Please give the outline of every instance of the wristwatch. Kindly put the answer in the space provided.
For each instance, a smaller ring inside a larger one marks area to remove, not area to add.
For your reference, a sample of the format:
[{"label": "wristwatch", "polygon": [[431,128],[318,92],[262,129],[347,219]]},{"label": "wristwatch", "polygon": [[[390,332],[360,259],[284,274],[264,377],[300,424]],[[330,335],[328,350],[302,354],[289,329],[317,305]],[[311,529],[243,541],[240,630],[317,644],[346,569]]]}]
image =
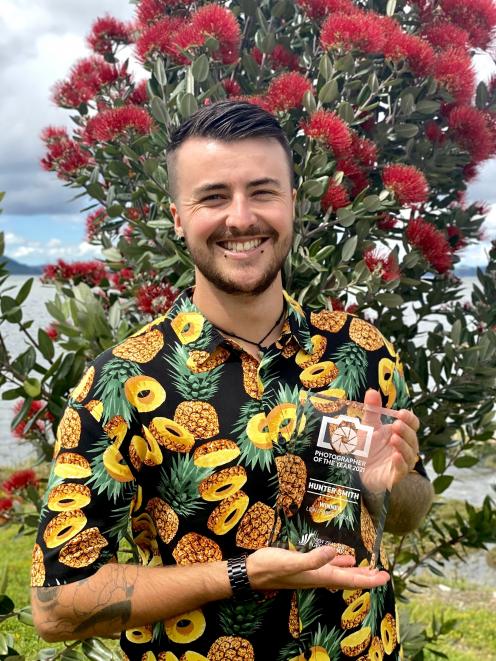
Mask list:
[{"label": "wristwatch", "polygon": [[228,559],[227,566],[228,575],[234,599],[246,599],[251,596],[252,591],[247,571],[246,562],[246,555],[240,556]]}]

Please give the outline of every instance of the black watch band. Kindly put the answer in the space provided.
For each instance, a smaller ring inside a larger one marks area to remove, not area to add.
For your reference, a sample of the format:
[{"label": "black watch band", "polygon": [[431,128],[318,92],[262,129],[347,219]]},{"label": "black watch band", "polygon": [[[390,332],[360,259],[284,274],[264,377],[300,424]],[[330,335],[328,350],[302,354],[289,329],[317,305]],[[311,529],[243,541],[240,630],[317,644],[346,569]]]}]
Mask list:
[{"label": "black watch band", "polygon": [[247,571],[246,562],[246,555],[228,559],[227,564],[227,568],[230,584],[234,598],[239,599],[245,599],[249,597],[252,591]]}]

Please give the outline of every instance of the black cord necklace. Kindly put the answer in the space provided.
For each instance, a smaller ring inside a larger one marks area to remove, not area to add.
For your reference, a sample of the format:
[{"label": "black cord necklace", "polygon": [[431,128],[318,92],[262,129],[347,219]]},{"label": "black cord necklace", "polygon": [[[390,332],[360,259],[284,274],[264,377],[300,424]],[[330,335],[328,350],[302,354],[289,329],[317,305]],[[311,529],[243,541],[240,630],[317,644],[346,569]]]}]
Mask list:
[{"label": "black cord necklace", "polygon": [[260,351],[264,351],[263,350],[262,344],[278,325],[281,321],[284,315],[285,311],[285,306],[283,305],[282,311],[275,323],[259,342],[255,342],[225,330],[217,326],[216,325],[217,330],[223,334],[236,339],[241,340],[252,345],[257,346]]}]

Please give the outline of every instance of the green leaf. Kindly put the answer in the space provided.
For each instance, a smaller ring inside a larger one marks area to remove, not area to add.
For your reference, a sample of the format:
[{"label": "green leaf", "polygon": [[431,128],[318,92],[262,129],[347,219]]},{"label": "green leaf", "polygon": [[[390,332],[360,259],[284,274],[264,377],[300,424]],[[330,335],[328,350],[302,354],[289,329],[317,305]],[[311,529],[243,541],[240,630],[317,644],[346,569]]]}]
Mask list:
[{"label": "green leaf", "polygon": [[31,377],[25,380],[23,384],[23,388],[27,395],[33,399],[36,399],[40,395],[41,391],[41,384],[39,380]]},{"label": "green leaf", "polygon": [[432,463],[434,470],[438,475],[444,472],[446,468],[446,454],[444,449],[440,449],[435,451],[432,457]]},{"label": "green leaf", "polygon": [[409,116],[413,111],[415,107],[415,99],[412,93],[407,93],[402,95],[401,100],[401,114],[405,116]]},{"label": "green leaf", "polygon": [[455,467],[460,468],[470,468],[478,464],[481,458],[468,455],[464,455],[464,456],[457,458],[454,462]]},{"label": "green leaf", "polygon": [[153,117],[160,123],[166,125],[170,125],[170,117],[168,112],[166,103],[159,97],[153,96],[151,100],[151,112]]},{"label": "green leaf", "polygon": [[102,250],[102,253],[105,258],[108,262],[121,262],[123,258],[121,252],[115,247],[114,247]]},{"label": "green leaf", "polygon": [[301,189],[304,194],[309,197],[313,199],[320,199],[324,193],[327,187],[329,179],[328,177],[323,177],[318,179],[311,179],[307,180],[302,184]]},{"label": "green leaf", "polygon": [[366,210],[373,213],[379,209],[382,205],[380,198],[376,195],[369,195],[364,198],[362,202]]},{"label": "green leaf", "polygon": [[330,103],[336,99],[339,93],[338,84],[336,79],[331,79],[326,82],[322,87],[319,92],[318,98],[321,103]]},{"label": "green leaf", "polygon": [[346,55],[336,60],[335,64],[335,68],[340,71],[342,71],[349,74],[353,74],[355,70],[355,60],[351,52],[346,54]]},{"label": "green leaf", "polygon": [[[33,618],[30,605],[25,607],[19,610],[18,614],[18,618],[21,623],[27,626],[33,626]],[[38,521],[38,517],[36,517],[37,519]]]},{"label": "green leaf", "polygon": [[188,117],[198,110],[198,103],[194,95],[190,93],[185,93],[181,98],[179,102],[179,112],[184,119]]},{"label": "green leaf", "polygon": [[402,297],[398,294],[388,292],[386,293],[381,293],[376,295],[376,299],[380,304],[390,308],[400,307],[404,302]]},{"label": "green leaf", "polygon": [[347,208],[342,208],[337,210],[336,216],[340,224],[345,227],[349,227],[353,225],[356,219],[356,215],[351,209]]},{"label": "green leaf", "polygon": [[18,306],[21,306],[24,301],[26,300],[30,293],[34,282],[34,278],[29,278],[22,286],[19,290],[17,294],[15,299]]},{"label": "green leaf", "polygon": [[199,82],[204,82],[208,78],[209,72],[209,59],[206,54],[202,54],[192,63],[191,68],[192,74],[195,80]]},{"label": "green leaf", "polygon": [[313,94],[311,90],[307,90],[303,97],[303,105],[306,111],[310,114],[314,113],[317,109],[317,105]]},{"label": "green leaf", "polygon": [[406,254],[402,262],[402,268],[412,268],[416,266],[419,262],[421,260],[421,256],[419,252],[414,250],[407,254]]},{"label": "green leaf", "polygon": [[484,81],[480,81],[477,87],[476,94],[476,105],[478,109],[484,109],[487,104],[488,100],[488,92],[487,87]]},{"label": "green leaf", "polygon": [[327,81],[330,79],[333,73],[333,66],[331,60],[327,54],[324,54],[321,58],[319,64],[319,72],[322,77]]},{"label": "green leaf", "polygon": [[436,494],[438,495],[448,489],[452,482],[453,482],[454,476],[448,475],[440,475],[434,479],[433,484],[434,489]]},{"label": "green leaf", "polygon": [[358,238],[356,235],[349,238],[344,244],[341,253],[341,260],[345,262],[349,261],[354,254],[357,246]]},{"label": "green leaf", "polygon": [[353,108],[351,104],[345,101],[343,101],[339,106],[337,111],[339,115],[343,120],[349,124],[353,122],[355,116]]},{"label": "green leaf", "polygon": [[6,657],[5,656],[9,654],[9,648],[6,635],[5,634],[0,632],[0,655],[4,658]]},{"label": "green leaf", "polygon": [[114,657],[112,651],[100,640],[95,638],[91,638],[83,641],[82,649],[85,656],[93,661],[113,661]]},{"label": "green leaf", "polygon": [[163,60],[160,56],[156,62],[153,68],[153,74],[156,80],[161,87],[165,87],[167,83],[167,79],[166,72]]},{"label": "green leaf", "polygon": [[424,99],[417,102],[415,108],[416,112],[427,115],[432,115],[438,112],[440,108],[440,102],[426,99]]},{"label": "green leaf", "polygon": [[462,331],[462,323],[460,319],[457,319],[454,323],[451,330],[451,337],[453,344],[457,346],[460,344]]},{"label": "green leaf", "polygon": [[387,1],[386,10],[386,15],[390,17],[394,15],[396,8],[397,0],[389,0]]},{"label": "green leaf", "polygon": [[415,137],[418,133],[419,130],[417,125],[413,124],[397,124],[394,129],[394,131],[397,137],[409,139]]}]

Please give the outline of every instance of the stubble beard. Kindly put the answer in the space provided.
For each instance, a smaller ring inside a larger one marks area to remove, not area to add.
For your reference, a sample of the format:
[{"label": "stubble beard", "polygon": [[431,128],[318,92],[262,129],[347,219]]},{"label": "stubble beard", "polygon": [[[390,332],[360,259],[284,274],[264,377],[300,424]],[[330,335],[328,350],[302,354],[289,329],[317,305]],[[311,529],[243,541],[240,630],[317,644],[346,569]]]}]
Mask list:
[{"label": "stubble beard", "polygon": [[[267,290],[274,281],[282,269],[291,248],[293,238],[292,233],[286,242],[277,248],[272,259],[267,268],[255,284],[243,286],[241,282],[236,281],[223,274],[221,269],[216,268],[215,262],[212,258],[208,249],[199,249],[191,247],[185,235],[185,242],[194,263],[196,267],[206,280],[219,290],[227,294],[240,296],[243,295],[258,296]],[[277,235],[270,236],[277,247]]]}]

